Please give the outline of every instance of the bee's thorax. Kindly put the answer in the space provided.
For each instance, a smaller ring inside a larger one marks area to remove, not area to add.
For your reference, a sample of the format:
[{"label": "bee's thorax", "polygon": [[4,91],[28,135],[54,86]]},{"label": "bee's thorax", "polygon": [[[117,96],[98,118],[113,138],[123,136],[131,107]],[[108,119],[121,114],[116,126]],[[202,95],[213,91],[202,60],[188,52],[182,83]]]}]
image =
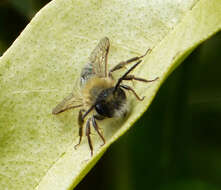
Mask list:
[{"label": "bee's thorax", "polygon": [[95,78],[91,78],[86,84],[82,90],[82,94],[84,101],[91,105],[95,103],[97,99],[97,98],[101,92],[105,89],[112,88],[114,85],[114,80],[111,78],[101,78],[93,77]]}]

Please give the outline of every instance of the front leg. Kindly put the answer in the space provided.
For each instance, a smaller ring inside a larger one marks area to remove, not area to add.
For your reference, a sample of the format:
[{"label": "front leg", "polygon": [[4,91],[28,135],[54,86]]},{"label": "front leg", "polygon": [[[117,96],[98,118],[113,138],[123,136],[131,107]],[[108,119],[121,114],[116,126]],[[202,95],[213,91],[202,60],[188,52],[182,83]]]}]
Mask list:
[{"label": "front leg", "polygon": [[97,124],[96,119],[101,120],[98,116],[94,115],[92,118],[92,124],[95,130],[98,134],[102,140],[103,142],[104,143],[100,146],[103,146],[105,143],[105,139],[99,130],[99,128]]},{"label": "front leg", "polygon": [[90,117],[87,121],[86,126],[86,135],[88,139],[88,143],[91,151],[91,156],[93,156],[93,148],[91,139],[90,134],[91,134],[91,130],[90,125],[91,119]]}]

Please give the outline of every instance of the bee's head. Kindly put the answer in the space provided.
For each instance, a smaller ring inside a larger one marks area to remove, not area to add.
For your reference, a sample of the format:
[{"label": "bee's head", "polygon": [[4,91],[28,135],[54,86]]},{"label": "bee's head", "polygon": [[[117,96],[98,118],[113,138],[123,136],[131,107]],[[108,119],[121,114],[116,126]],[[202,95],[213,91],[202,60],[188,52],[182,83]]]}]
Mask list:
[{"label": "bee's head", "polygon": [[109,88],[105,89],[98,95],[95,105],[95,109],[97,112],[99,114],[103,116],[108,117],[110,118],[115,116],[117,111],[121,110],[122,106],[124,106],[124,105],[126,101],[126,97],[125,93],[121,88],[117,88],[117,90],[116,91],[114,87],[113,88]]}]

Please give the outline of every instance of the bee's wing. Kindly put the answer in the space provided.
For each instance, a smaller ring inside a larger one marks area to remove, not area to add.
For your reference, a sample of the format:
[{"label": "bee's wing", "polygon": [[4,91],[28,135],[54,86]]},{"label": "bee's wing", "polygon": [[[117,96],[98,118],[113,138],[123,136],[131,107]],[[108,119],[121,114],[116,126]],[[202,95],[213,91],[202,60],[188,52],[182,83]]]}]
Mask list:
[{"label": "bee's wing", "polygon": [[107,76],[107,58],[109,50],[110,43],[108,38],[107,37],[103,37],[98,44],[92,52],[89,58],[90,63],[89,63],[93,69],[93,72],[99,77],[103,77]]},{"label": "bee's wing", "polygon": [[69,109],[75,108],[83,106],[82,100],[76,97],[76,95],[75,97],[73,93],[69,94],[65,99],[64,97],[64,100],[57,105],[52,111],[53,114],[58,114],[65,111]]}]

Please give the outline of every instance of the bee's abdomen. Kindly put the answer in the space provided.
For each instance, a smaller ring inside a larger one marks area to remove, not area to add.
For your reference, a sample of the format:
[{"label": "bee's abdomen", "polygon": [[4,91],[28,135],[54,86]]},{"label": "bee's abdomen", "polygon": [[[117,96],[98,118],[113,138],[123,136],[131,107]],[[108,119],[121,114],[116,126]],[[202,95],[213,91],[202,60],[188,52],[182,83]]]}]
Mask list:
[{"label": "bee's abdomen", "polygon": [[96,100],[96,103],[95,108],[98,114],[102,115],[103,116],[111,118],[112,117],[118,116],[125,115],[126,111],[126,95],[125,93],[122,89],[118,88],[114,93],[114,88],[107,88],[109,89],[104,89],[98,96]]}]

